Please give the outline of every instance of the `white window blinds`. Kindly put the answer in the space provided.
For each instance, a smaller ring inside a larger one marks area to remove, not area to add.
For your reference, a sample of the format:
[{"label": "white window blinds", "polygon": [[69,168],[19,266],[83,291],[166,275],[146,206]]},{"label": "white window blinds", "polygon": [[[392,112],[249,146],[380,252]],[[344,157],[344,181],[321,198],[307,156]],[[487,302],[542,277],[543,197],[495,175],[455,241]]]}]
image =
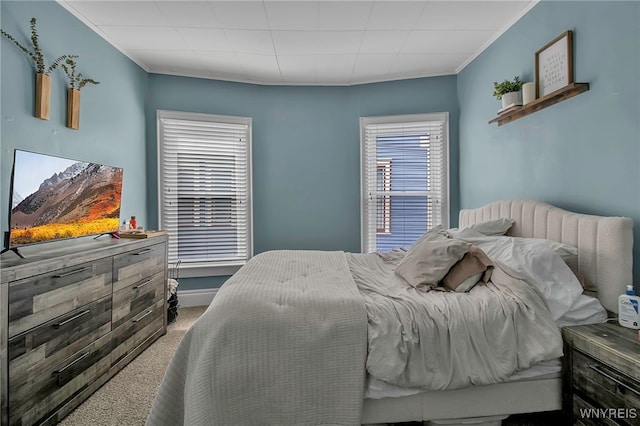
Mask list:
[{"label": "white window blinds", "polygon": [[251,144],[251,118],[158,111],[159,195],[160,226],[169,233],[168,259],[170,263],[181,260],[181,267],[189,268],[190,265],[229,266],[244,264],[251,255],[251,195],[250,172]]},{"label": "white window blinds", "polygon": [[398,247],[408,247],[431,227],[440,224],[448,228],[449,208],[448,177],[448,113],[361,118],[362,188],[362,252],[388,251]]}]

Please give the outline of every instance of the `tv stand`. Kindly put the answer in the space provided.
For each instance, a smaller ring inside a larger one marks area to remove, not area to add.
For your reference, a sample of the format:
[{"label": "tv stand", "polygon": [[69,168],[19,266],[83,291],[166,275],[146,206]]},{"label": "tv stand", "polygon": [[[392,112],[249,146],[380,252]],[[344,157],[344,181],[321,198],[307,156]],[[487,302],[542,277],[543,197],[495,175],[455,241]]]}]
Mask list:
[{"label": "tv stand", "polygon": [[0,255],[8,251],[12,251],[18,256],[23,259],[26,258],[18,251],[18,247],[13,247],[11,248],[6,248],[1,250],[3,251],[0,251]]}]

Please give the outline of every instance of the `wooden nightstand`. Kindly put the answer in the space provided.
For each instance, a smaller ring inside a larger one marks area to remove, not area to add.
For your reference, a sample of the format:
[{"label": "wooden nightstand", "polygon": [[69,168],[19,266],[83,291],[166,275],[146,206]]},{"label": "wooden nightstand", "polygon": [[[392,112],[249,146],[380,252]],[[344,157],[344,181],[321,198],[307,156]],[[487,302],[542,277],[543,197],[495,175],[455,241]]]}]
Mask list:
[{"label": "wooden nightstand", "polygon": [[616,321],[602,324],[568,327],[562,329],[564,344],[563,371],[563,410],[566,417],[571,420],[571,424],[586,425],[640,425],[640,344],[638,340],[638,331],[622,327]]}]

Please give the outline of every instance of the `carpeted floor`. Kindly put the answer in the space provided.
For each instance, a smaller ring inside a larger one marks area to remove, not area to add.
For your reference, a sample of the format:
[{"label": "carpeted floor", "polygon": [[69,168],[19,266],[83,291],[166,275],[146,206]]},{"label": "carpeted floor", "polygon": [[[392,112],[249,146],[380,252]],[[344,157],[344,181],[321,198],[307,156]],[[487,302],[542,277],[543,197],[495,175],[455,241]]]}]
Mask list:
[{"label": "carpeted floor", "polygon": [[177,320],[168,326],[167,334],[161,337],[64,419],[59,424],[63,426],[136,426],[145,424],[146,417],[151,408],[156,393],[168,364],[179,342],[184,334],[204,311],[207,307],[202,307],[179,308]]},{"label": "carpeted floor", "polygon": [[[207,308],[201,307],[180,308],[177,321],[169,325],[167,334],[159,339],[58,424],[62,426],[143,426],[166,368],[180,340],[185,333]],[[562,425],[562,419],[557,412],[512,416],[502,422],[502,426],[537,426]],[[420,426],[419,422],[395,424],[399,426]]]}]

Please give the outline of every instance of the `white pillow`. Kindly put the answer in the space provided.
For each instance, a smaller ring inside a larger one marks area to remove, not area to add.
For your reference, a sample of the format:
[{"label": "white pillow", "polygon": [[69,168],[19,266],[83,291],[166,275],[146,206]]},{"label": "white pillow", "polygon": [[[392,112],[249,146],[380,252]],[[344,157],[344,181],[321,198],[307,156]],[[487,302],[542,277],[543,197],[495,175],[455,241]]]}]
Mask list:
[{"label": "white pillow", "polygon": [[565,314],[581,295],[583,290],[581,285],[576,277],[564,260],[552,248],[567,250],[568,245],[554,244],[549,244],[547,240],[504,236],[494,237],[484,237],[465,237],[464,240],[469,242],[480,248],[494,263],[506,269],[515,276],[524,280],[534,287],[542,294],[546,301],[554,319],[557,320]]}]

